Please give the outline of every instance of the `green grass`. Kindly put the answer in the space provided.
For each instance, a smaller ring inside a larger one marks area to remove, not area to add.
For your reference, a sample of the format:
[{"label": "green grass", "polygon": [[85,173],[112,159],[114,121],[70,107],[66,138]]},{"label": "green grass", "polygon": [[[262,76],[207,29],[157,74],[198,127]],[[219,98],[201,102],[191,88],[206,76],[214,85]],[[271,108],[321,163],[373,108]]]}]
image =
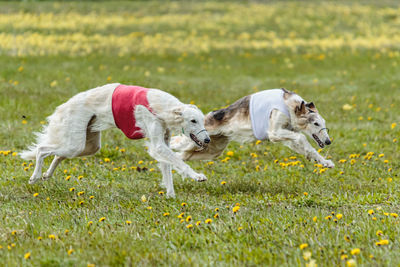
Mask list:
[{"label": "green grass", "polygon": [[[127,3],[0,3],[0,28],[0,32],[16,35],[35,32],[45,35],[65,35],[67,39],[70,32],[81,32],[88,36],[96,34],[107,37],[138,32],[165,35],[183,33],[172,47],[158,52],[154,43],[150,44],[139,38],[133,49],[122,52],[109,44],[102,50],[81,54],[70,53],[67,46],[61,52],[40,55],[28,51],[22,43],[14,44],[20,55],[6,49],[4,37],[0,36],[0,151],[12,151],[0,154],[0,265],[85,266],[90,263],[99,266],[137,265],[303,266],[312,261],[303,259],[303,253],[309,250],[319,266],[345,266],[347,261],[340,258],[344,254],[362,266],[392,266],[400,260],[399,219],[393,213],[400,213],[399,146],[399,116],[400,97],[399,54],[395,41],[398,36],[398,6],[395,1],[387,1],[387,7],[372,3],[342,1],[337,4],[327,2],[320,11],[314,2],[273,2],[256,6],[245,3],[157,3],[153,2]],[[208,181],[200,184],[174,175],[176,199],[169,199],[159,194],[161,175],[152,159],[143,148],[145,142],[128,140],[118,129],[103,132],[101,151],[93,157],[67,160],[62,163],[51,180],[34,185],[27,184],[34,167],[13,155],[27,147],[34,139],[33,132],[41,130],[41,123],[60,104],[79,92],[109,82],[118,82],[162,89],[173,94],[185,102],[194,101],[205,113],[258,90],[284,87],[297,92],[308,101],[313,101],[327,122],[334,143],[320,153],[334,160],[336,167],[320,174],[320,168],[281,145],[264,142],[260,144],[230,144],[227,150],[234,153],[227,162],[221,162],[227,155],[222,156],[210,164],[206,162],[189,162],[195,170],[206,174]],[[60,28],[55,24],[49,28],[26,24],[19,27],[1,20],[7,14],[17,14],[19,10],[33,14],[53,12],[57,14],[72,12],[84,14],[87,9],[99,15],[98,24],[106,17],[130,14],[150,20],[99,29],[89,23],[83,28]],[[290,32],[298,33],[294,39],[335,38],[348,34],[353,35],[349,45],[334,48],[308,44],[304,46],[255,48],[247,46],[251,39],[275,38],[290,36]],[[208,51],[191,51],[189,46],[181,46],[193,29],[197,30],[195,37],[210,45]],[[386,47],[352,46],[359,35],[372,40],[386,36],[392,44]],[[300,162],[297,166],[283,167],[279,164],[295,155]],[[242,33],[249,33],[252,37],[235,47],[227,46],[239,38]],[[176,23],[162,19],[171,14],[189,15]],[[182,212],[193,217],[191,222],[181,222],[179,216]],[[256,34],[260,32],[276,32],[274,38]],[[390,240],[388,245],[378,246],[374,243],[382,239]],[[360,154],[352,165],[349,157],[353,154]],[[147,171],[138,172],[130,167],[146,167]],[[360,254],[351,256],[351,249],[360,248]],[[240,203],[240,209],[235,215],[231,209]],[[370,160],[364,158],[369,151],[375,153]],[[353,106],[352,110],[343,110],[345,104]],[[271,16],[263,15],[261,11],[270,10]],[[210,225],[204,223],[209,217],[213,220]],[[302,250],[298,247],[304,243],[309,246]],[[334,223],[337,214],[344,216]],[[378,230],[383,231],[383,236],[375,235]],[[244,15],[235,20],[242,9]],[[142,45],[147,49],[134,50]],[[23,258],[30,251],[30,259]]]}]

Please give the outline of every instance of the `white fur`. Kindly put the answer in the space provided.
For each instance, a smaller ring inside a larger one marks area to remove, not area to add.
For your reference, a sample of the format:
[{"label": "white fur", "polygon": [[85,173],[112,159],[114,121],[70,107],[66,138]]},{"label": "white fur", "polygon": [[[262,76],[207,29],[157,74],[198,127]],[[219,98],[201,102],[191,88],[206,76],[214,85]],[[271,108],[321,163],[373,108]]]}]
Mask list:
[{"label": "white fur", "polygon": [[[48,117],[48,124],[41,133],[38,133],[36,143],[20,154],[23,159],[36,159],[35,169],[29,181],[32,185],[42,177],[42,167],[44,158],[52,155],[56,156],[47,171],[43,176],[43,180],[50,178],[57,166],[63,159],[95,154],[100,148],[100,132],[110,128],[116,127],[112,111],[112,95],[115,88],[120,84],[108,84],[78,94],[59,106],[52,115]],[[153,113],[149,112],[144,106],[138,105],[134,111],[137,125],[144,131],[145,136],[149,138],[149,154],[159,162],[163,178],[163,183],[167,189],[167,196],[174,197],[174,192],[171,169],[176,169],[183,177],[187,176],[198,181],[206,181],[205,176],[194,171],[176,155],[169,147],[170,135],[172,131],[184,131],[187,137],[193,134],[201,143],[209,141],[208,133],[204,129],[204,115],[196,106],[181,103],[177,98],[165,92],[155,89],[149,89],[148,96],[148,101]]]},{"label": "white fur", "polygon": [[[296,109],[304,100],[296,94],[292,93],[288,93],[285,102],[290,113],[290,118],[280,111],[275,109],[271,113],[269,124],[268,137],[271,142],[275,143],[280,142],[287,146],[298,153],[306,156],[309,160],[313,160],[321,164],[325,167],[331,168],[335,166],[331,160],[327,160],[318,153],[311,145],[305,136],[302,132],[313,138],[314,133],[322,142],[330,141],[327,130],[320,130],[325,128],[325,121],[318,112],[310,112],[310,109],[306,114],[296,115]],[[211,142],[206,149],[197,149],[187,137],[183,136],[173,137],[171,141],[171,148],[179,153],[182,159],[186,160],[197,159],[202,160],[213,159],[221,154],[230,141],[236,141],[242,143],[257,141],[253,133],[250,117],[245,117],[237,112],[234,116],[220,126],[208,125],[206,123],[206,128],[211,137]],[[210,112],[205,119],[213,115]],[[320,126],[314,126],[315,122]]]}]

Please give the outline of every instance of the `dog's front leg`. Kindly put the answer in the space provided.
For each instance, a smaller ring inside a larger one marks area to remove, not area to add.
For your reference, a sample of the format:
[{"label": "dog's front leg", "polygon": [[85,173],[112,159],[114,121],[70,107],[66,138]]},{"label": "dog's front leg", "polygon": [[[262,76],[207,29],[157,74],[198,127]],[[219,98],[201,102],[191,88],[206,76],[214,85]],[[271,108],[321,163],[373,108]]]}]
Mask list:
[{"label": "dog's front leg", "polygon": [[305,156],[310,160],[314,160],[321,164],[325,167],[332,168],[336,165],[330,160],[327,160],[318,153],[311,145],[303,134],[283,129],[280,130],[268,132],[268,135],[271,142],[281,142],[288,147],[294,151]]},{"label": "dog's front leg", "polygon": [[[167,195],[174,196],[172,174],[164,177],[164,173],[170,172],[171,166],[175,169],[184,177],[188,176],[197,181],[204,181],[208,179],[202,174],[196,173],[190,166],[185,163],[170,149],[166,143],[169,139],[164,135],[169,134],[160,120],[143,106],[138,105],[135,110],[135,115],[137,124],[145,133],[149,140],[149,154],[155,159],[161,163],[159,168],[162,168],[163,176],[163,181],[167,188]],[[171,165],[168,170],[166,166],[168,166]]]}]

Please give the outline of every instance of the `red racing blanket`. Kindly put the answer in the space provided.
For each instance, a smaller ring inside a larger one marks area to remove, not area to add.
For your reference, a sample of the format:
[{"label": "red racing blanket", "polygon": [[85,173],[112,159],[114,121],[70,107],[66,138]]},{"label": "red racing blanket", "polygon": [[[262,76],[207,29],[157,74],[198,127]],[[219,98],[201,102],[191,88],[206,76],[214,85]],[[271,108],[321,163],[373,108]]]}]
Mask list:
[{"label": "red racing blanket", "polygon": [[136,126],[136,120],[134,114],[135,107],[138,105],[142,105],[146,107],[151,112],[147,98],[148,89],[143,87],[126,85],[121,84],[115,88],[112,97],[112,109],[114,120],[116,125],[128,138],[133,139],[140,139],[144,137],[142,130]]}]

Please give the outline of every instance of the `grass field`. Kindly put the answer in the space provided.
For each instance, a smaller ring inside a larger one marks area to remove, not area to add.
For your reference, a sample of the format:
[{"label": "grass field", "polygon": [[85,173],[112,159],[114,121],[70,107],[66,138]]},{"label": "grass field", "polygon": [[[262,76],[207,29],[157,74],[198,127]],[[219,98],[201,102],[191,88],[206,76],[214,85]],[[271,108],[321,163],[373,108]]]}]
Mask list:
[{"label": "grass field", "polygon": [[[304,2],[215,2],[51,3],[0,3],[0,265],[5,266],[127,266],[131,265],[228,266],[356,266],[393,266],[400,262],[399,136],[400,80],[400,7],[395,0],[376,3],[372,1]],[[204,113],[232,102],[245,95],[259,90],[284,87],[297,92],[308,101],[313,101],[327,122],[334,143],[320,153],[336,162],[336,168],[324,169],[283,147],[265,142],[258,144],[230,144],[225,154],[212,162],[190,162],[191,167],[209,177],[206,183],[198,183],[175,176],[176,199],[167,199],[160,185],[161,175],[155,163],[143,148],[144,141],[129,141],[118,129],[103,133],[101,150],[96,156],[64,161],[50,181],[28,186],[28,180],[33,170],[33,162],[23,162],[17,154],[34,140],[34,135],[57,106],[78,92],[109,82],[118,82],[162,89],[188,103],[194,101]]]}]

